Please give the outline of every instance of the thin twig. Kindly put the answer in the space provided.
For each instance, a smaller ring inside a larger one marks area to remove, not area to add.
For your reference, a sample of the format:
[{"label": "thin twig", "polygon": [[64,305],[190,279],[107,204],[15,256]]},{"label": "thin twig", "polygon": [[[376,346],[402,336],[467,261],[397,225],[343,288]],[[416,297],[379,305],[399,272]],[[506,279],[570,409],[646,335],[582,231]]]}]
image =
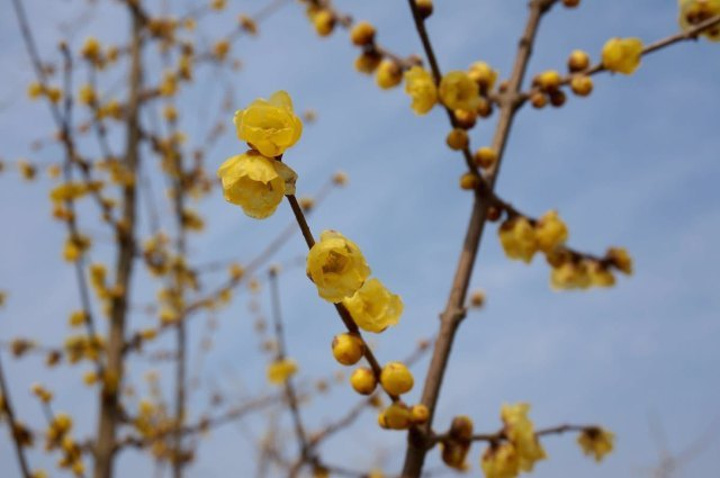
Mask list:
[{"label": "thin twig", "polygon": [[23,478],[31,478],[31,474],[23,444],[20,441],[18,432],[20,429],[17,422],[15,412],[10,398],[9,391],[4,375],[2,364],[2,358],[0,353],[0,398],[5,407],[0,409],[0,418],[2,418],[3,414],[7,417],[11,441],[13,442],[15,448],[16,456]]}]

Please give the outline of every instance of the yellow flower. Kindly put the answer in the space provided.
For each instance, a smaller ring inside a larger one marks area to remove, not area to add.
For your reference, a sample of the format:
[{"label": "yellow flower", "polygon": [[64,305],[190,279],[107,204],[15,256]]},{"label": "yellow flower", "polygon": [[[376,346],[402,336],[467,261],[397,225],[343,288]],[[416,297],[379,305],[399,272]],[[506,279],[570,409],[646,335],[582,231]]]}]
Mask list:
[{"label": "yellow flower", "polygon": [[608,454],[613,450],[614,446],[615,435],[611,432],[600,428],[586,428],[578,437],[578,443],[586,455],[593,456],[596,461],[599,462]]},{"label": "yellow flower", "polygon": [[533,422],[527,417],[530,407],[528,403],[519,403],[514,405],[503,404],[501,411],[501,417],[505,425],[505,434],[510,442],[514,445],[519,462],[519,466],[522,471],[531,472],[535,463],[546,458],[546,454],[541,444],[535,435]]},{"label": "yellow flower", "polygon": [[604,67],[611,71],[628,75],[633,73],[640,65],[643,48],[643,44],[641,40],[637,38],[612,38],[604,46],[602,52],[602,62]]},{"label": "yellow flower", "polygon": [[356,244],[336,231],[324,231],[321,235],[319,240],[310,250],[307,257],[307,275],[316,284],[319,296],[333,303],[338,303],[345,299],[353,296],[363,285],[371,272],[362,253]]},{"label": "yellow flower", "polygon": [[296,173],[282,162],[268,158],[255,151],[249,151],[243,154],[231,157],[220,166],[217,173],[222,182],[225,200],[240,206],[248,216],[259,219],[269,217],[275,210],[285,195],[295,194],[295,181],[297,177]]},{"label": "yellow flower", "polygon": [[592,281],[590,273],[590,269],[585,260],[578,263],[570,262],[566,262],[554,268],[551,273],[551,287],[556,290],[588,289],[592,284]]},{"label": "yellow flower", "polygon": [[[682,29],[686,31],[692,28],[696,25],[714,16],[720,15],[720,0],[679,0],[680,13],[679,22]],[[720,42],[720,24],[705,30],[700,34],[712,41]]]},{"label": "yellow flower", "polygon": [[612,287],[615,283],[615,278],[611,271],[609,271],[607,267],[593,260],[589,265],[588,272],[591,284],[597,287]]},{"label": "yellow flower", "polygon": [[405,90],[412,98],[411,108],[419,115],[423,115],[430,111],[437,101],[437,89],[431,74],[419,66],[414,66],[404,74],[405,84]]},{"label": "yellow flower", "polygon": [[542,216],[535,227],[535,235],[539,249],[545,252],[551,251],[566,242],[568,238],[568,228],[559,216],[557,212],[553,210],[548,212]]},{"label": "yellow flower", "polygon": [[514,478],[518,476],[520,471],[520,465],[518,455],[513,444],[508,442],[495,446],[490,446],[483,455],[481,462],[481,467],[486,478]]},{"label": "yellow flower", "polygon": [[399,296],[391,293],[377,278],[367,280],[364,284],[351,298],[345,299],[343,303],[358,326],[365,331],[379,333],[389,327],[397,324],[403,311],[403,303]]},{"label": "yellow flower", "polygon": [[284,91],[278,91],[267,100],[261,98],[256,100],[243,110],[238,110],[233,117],[239,139],[248,142],[252,148],[257,150],[265,156],[270,157],[278,156],[297,142],[302,132],[302,122],[299,117],[294,114],[291,97]]},{"label": "yellow flower", "polygon": [[439,88],[439,95],[441,100],[444,105],[453,110],[460,109],[470,111],[475,111],[480,102],[479,91],[479,86],[465,71],[453,71],[448,73],[442,78]]},{"label": "yellow flower", "polygon": [[520,259],[527,263],[531,262],[534,255],[538,249],[538,245],[535,230],[526,217],[515,217],[504,222],[500,227],[498,232],[501,244],[507,256],[512,259]]},{"label": "yellow flower", "polygon": [[267,369],[267,378],[270,383],[277,385],[284,383],[299,370],[297,364],[293,359],[285,358],[272,362]]}]

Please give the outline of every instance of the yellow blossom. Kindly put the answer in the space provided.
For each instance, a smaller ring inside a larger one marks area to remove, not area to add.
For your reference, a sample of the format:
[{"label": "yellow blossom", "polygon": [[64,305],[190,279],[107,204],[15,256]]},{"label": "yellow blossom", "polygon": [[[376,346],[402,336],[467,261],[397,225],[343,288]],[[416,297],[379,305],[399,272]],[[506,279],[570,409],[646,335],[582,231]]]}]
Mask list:
[{"label": "yellow blossom", "polygon": [[453,71],[448,73],[442,78],[439,88],[439,96],[443,104],[452,110],[459,109],[470,111],[476,110],[480,101],[478,84],[464,71]]},{"label": "yellow blossom", "polygon": [[596,461],[599,462],[608,454],[612,451],[614,447],[615,435],[611,432],[601,428],[587,428],[580,433],[577,440],[584,453],[589,456],[593,456]]},{"label": "yellow blossom", "polygon": [[307,275],[315,284],[318,290],[318,294],[324,299],[334,303],[338,303],[345,299],[353,296],[363,285],[371,272],[360,249],[355,243],[336,231],[329,230],[322,232],[320,239],[310,250],[307,257]]},{"label": "yellow blossom", "polygon": [[285,358],[272,362],[267,369],[267,378],[270,383],[278,385],[284,383],[293,375],[297,372],[298,368],[297,364],[293,359]]},{"label": "yellow blossom", "polygon": [[602,62],[604,67],[611,71],[628,75],[633,73],[637,68],[640,65],[643,47],[642,41],[637,38],[612,38],[604,46],[602,52]]},{"label": "yellow blossom", "polygon": [[239,139],[247,142],[251,147],[267,157],[274,157],[283,154],[285,150],[293,146],[301,136],[302,130],[302,121],[294,114],[291,97],[284,91],[278,91],[267,100],[261,98],[256,100],[243,110],[239,110],[235,113],[234,121]]},{"label": "yellow blossom", "polygon": [[612,272],[605,266],[593,260],[588,267],[588,272],[591,284],[592,285],[598,287],[612,287],[615,283],[615,278]]},{"label": "yellow blossom", "polygon": [[405,84],[405,92],[411,96],[412,100],[411,108],[419,115],[423,115],[430,111],[437,101],[438,94],[437,89],[431,74],[420,66],[414,66],[404,73]]},{"label": "yellow blossom", "polygon": [[504,432],[508,439],[514,446],[518,457],[520,470],[528,472],[532,471],[535,463],[546,458],[546,454],[541,444],[535,435],[533,422],[527,417],[530,407],[528,403],[519,403],[514,405],[510,405],[504,404],[501,410],[501,417],[505,425]]},{"label": "yellow blossom", "polygon": [[538,248],[535,230],[526,217],[515,217],[504,222],[500,227],[498,232],[501,244],[507,256],[512,259],[520,259],[527,263],[531,261]]},{"label": "yellow blossom", "polygon": [[566,262],[554,268],[551,273],[551,287],[556,290],[588,289],[592,284],[592,280],[590,274],[589,267],[586,261],[578,262]]},{"label": "yellow blossom", "polygon": [[222,182],[225,200],[240,206],[248,216],[258,219],[266,218],[273,214],[285,195],[295,194],[295,182],[297,175],[293,170],[283,163],[277,160],[268,158],[255,151],[251,150],[243,154],[231,157],[220,166],[217,173]]},{"label": "yellow blossom", "polygon": [[486,478],[514,478],[518,476],[520,471],[520,464],[517,452],[513,444],[506,442],[496,446],[492,444],[483,455],[481,462],[481,467]]},{"label": "yellow blossom", "polygon": [[403,303],[400,296],[391,293],[378,279],[374,278],[366,281],[363,285],[352,297],[345,299],[343,303],[358,326],[365,331],[379,333],[389,327],[397,324],[403,311]]},{"label": "yellow blossom", "polygon": [[552,210],[543,215],[535,226],[535,236],[537,243],[539,249],[545,252],[551,251],[566,242],[568,238],[568,231],[567,227],[556,211]]},{"label": "yellow blossom", "polygon": [[[715,16],[720,15],[720,0],[679,0],[680,13],[679,18],[680,27],[685,31],[691,29],[696,25]],[[713,27],[705,30],[700,34],[712,41],[720,42],[720,25],[716,25]]]}]

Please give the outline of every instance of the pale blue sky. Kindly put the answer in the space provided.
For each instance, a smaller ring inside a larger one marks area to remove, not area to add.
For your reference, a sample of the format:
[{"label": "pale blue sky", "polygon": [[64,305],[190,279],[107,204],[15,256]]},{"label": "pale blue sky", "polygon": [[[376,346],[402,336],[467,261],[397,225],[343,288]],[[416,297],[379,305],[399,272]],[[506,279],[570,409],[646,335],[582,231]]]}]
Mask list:
[{"label": "pale blue sky", "polygon": [[[717,275],[720,259],[716,244],[720,230],[717,185],[720,180],[718,118],[720,107],[720,45],[701,42],[680,45],[647,58],[634,77],[599,76],[590,99],[572,99],[561,110],[521,111],[498,182],[499,194],[534,216],[556,207],[569,224],[573,247],[600,253],[609,245],[627,246],[636,260],[636,274],[608,292],[556,293],[548,287],[548,269],[541,259],[529,267],[504,258],[493,227],[488,228],[471,286],[485,288],[489,304],[483,312],[470,314],[458,336],[436,418],[440,429],[457,413],[472,415],[479,431],[496,431],[502,402],[529,401],[538,427],[570,422],[603,424],[618,434],[617,451],[601,466],[582,456],[570,435],[545,440],[550,459],[538,465],[534,476],[636,477],[659,459],[650,423],[661,422],[671,449],[677,453],[720,424],[718,374],[720,329]],[[244,71],[230,76],[206,69],[181,113],[192,140],[224,92],[222,86],[231,81],[238,91],[238,106],[279,89],[290,91],[298,110],[313,108],[320,117],[285,158],[299,174],[298,193],[312,193],[338,168],[349,173],[350,186],[335,193],[310,220],[313,230],[338,229],[361,245],[375,275],[403,297],[406,311],[400,325],[375,339],[381,360],[404,358],[417,339],[435,332],[470,210],[470,197],[455,187],[465,163],[443,145],[448,120],[439,109],[424,117],[414,117],[400,88],[386,93],[351,68],[356,52],[342,32],[327,39],[316,38],[299,5],[292,2],[264,24],[257,39],[241,39],[232,52],[244,61]],[[58,344],[67,332],[66,314],[78,305],[72,269],[59,260],[63,229],[49,220],[48,181],[22,185],[11,174],[0,175],[0,289],[11,291],[8,305],[0,312],[0,339],[29,334],[48,344]],[[676,31],[676,1],[584,2],[577,10],[557,9],[543,24],[530,72],[563,67],[569,51],[581,47],[595,57],[610,36],[638,36],[649,43]],[[525,18],[525,1],[441,0],[428,26],[443,70],[460,69],[482,58],[507,75]],[[32,73],[9,5],[5,0],[0,25],[0,67],[5,77],[0,87],[0,156],[9,161],[25,156],[48,162],[60,158],[56,148],[33,154],[28,143],[52,130],[44,105],[27,103],[23,93]],[[290,353],[300,361],[307,376],[320,377],[335,369],[328,349],[332,334],[342,330],[332,308],[319,299],[300,268],[281,276]],[[292,219],[285,205],[268,221],[252,221],[215,194],[202,203],[211,232],[191,241],[191,257],[198,262],[234,257],[247,260]],[[259,360],[245,296],[221,316],[213,354],[204,366],[204,376],[231,391],[241,385],[251,393],[263,391],[264,365]],[[331,462],[367,470],[380,448],[388,454],[388,472],[399,469],[405,434],[378,431],[373,414],[366,414],[346,437],[333,439],[324,449]],[[400,54],[422,53],[405,2],[339,0],[338,7],[377,25],[379,42]],[[187,476],[210,477],[247,476],[254,451],[237,427],[229,426],[216,431],[200,449],[200,459]],[[57,393],[56,409],[74,412],[85,434],[94,420],[93,396],[81,388],[80,368],[41,376]],[[53,55],[58,21],[75,15],[83,1],[25,1],[43,53]],[[39,408],[26,390],[38,377],[38,360],[11,362],[3,355],[20,414],[35,424],[42,424]],[[91,33],[106,41],[122,37],[127,19],[117,7],[98,10],[73,33],[74,49]],[[356,399],[346,386],[306,408],[311,428],[338,414]],[[678,478],[717,475],[720,437],[716,434],[695,458],[678,472]],[[226,31],[240,12],[252,13],[266,2],[231,0],[227,18],[204,20],[203,31]],[[120,475],[150,476],[147,462],[130,453],[120,457]],[[210,170],[243,147],[230,136],[214,148]],[[3,428],[0,434],[0,459],[6,477],[17,477],[9,442]],[[493,134],[493,119],[472,131],[473,145],[480,146]],[[289,260],[305,252],[299,235],[277,257]],[[475,447],[470,458],[476,476],[482,447]],[[137,360],[130,371],[137,379],[147,364]],[[49,466],[50,461],[33,452],[31,462]],[[101,245],[92,257],[102,259],[109,251]],[[256,418],[249,426],[257,434],[264,422]],[[144,277],[140,296],[153,294]],[[418,377],[425,375],[426,360],[415,367]],[[148,319],[138,316],[133,324],[148,325]],[[205,398],[198,394],[194,403],[202,409]],[[191,326],[199,338],[202,323]],[[408,398],[417,401],[420,386]]]}]

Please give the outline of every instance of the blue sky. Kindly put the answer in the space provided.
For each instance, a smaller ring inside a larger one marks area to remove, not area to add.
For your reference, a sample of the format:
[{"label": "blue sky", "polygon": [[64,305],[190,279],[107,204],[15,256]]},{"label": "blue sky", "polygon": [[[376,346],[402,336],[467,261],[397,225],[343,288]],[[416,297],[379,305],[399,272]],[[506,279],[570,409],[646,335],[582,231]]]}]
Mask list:
[{"label": "blue sky", "polygon": [[[614,244],[628,247],[636,261],[636,274],[609,291],[559,293],[549,290],[547,265],[537,259],[530,267],[504,258],[493,227],[487,228],[471,286],[486,289],[489,305],[481,312],[468,315],[456,342],[435,421],[442,429],[457,412],[473,416],[478,430],[493,431],[499,427],[499,409],[503,402],[529,401],[538,427],[567,422],[604,424],[618,435],[617,451],[600,466],[582,456],[570,435],[545,441],[551,459],[538,465],[534,476],[637,477],[659,460],[653,423],[660,423],[672,452],[679,452],[720,425],[718,376],[720,327],[717,276],[720,260],[716,244],[720,230],[717,185],[720,180],[718,121],[720,106],[720,46],[703,41],[676,46],[647,58],[634,77],[598,76],[590,99],[571,98],[562,110],[523,110],[515,126],[498,184],[499,194],[534,216],[556,207],[570,226],[572,246],[597,253]],[[405,299],[405,315],[398,326],[374,339],[381,360],[399,359],[410,353],[417,339],[434,334],[447,292],[471,206],[470,196],[456,188],[463,160],[444,146],[448,120],[439,109],[424,117],[413,116],[402,90],[382,91],[351,67],[357,53],[342,31],[326,40],[317,38],[299,6],[292,2],[262,25],[259,37],[240,39],[232,52],[245,64],[242,72],[231,74],[205,69],[180,113],[191,140],[198,140],[227,83],[236,88],[238,106],[282,88],[291,94],[298,110],[313,108],[319,117],[285,159],[299,173],[298,193],[312,194],[338,169],[349,173],[349,186],[334,193],[310,219],[313,230],[338,229],[361,245],[375,275]],[[48,180],[25,185],[6,173],[0,176],[0,289],[10,291],[9,303],[0,313],[0,339],[29,334],[44,343],[58,344],[67,333],[66,316],[78,305],[72,270],[59,259],[64,230],[49,219]],[[675,1],[586,2],[577,10],[558,9],[543,23],[529,73],[564,67],[566,56],[577,47],[596,57],[609,36],[638,36],[648,43],[677,31]],[[438,3],[428,26],[443,70],[462,69],[478,59],[486,60],[507,76],[525,17],[524,1],[446,0]],[[60,157],[58,149],[31,152],[28,143],[53,131],[45,107],[24,100],[25,86],[33,76],[12,14],[0,17],[0,66],[5,76],[0,88],[0,156],[9,161],[25,156],[48,163]],[[342,329],[330,306],[319,299],[301,268],[292,268],[281,277],[290,353],[300,361],[304,377],[324,376],[336,369],[329,352],[330,337]],[[214,350],[201,368],[206,384],[218,383],[232,395],[256,394],[266,389],[246,294],[220,315]],[[265,222],[252,221],[215,193],[199,206],[208,217],[209,232],[191,240],[190,257],[199,263],[228,258],[248,259],[292,220],[287,206]],[[72,411],[82,432],[90,434],[95,412],[92,394],[82,388],[80,369],[48,374],[34,358],[12,363],[3,355],[20,414],[32,423],[42,424],[39,408],[26,390],[38,378],[56,390],[58,410]],[[369,412],[342,438],[333,439],[323,449],[331,462],[365,470],[382,456],[389,472],[399,468],[405,435],[378,430]],[[243,428],[233,425],[215,431],[200,448],[200,458],[187,476],[219,477],[249,474],[254,453],[245,436],[261,431],[265,417],[256,417]],[[405,2],[340,0],[337,7],[376,24],[380,43],[401,54],[422,53]],[[42,52],[52,57],[59,21],[85,11],[84,2],[26,2]],[[105,42],[122,38],[127,21],[117,8],[100,6],[75,28],[70,44],[76,49],[92,33]],[[331,394],[308,403],[305,414],[312,429],[337,416],[355,399],[348,387],[336,387]],[[716,432],[676,476],[712,476],[719,467],[720,437]],[[230,29],[236,13],[254,13],[265,2],[231,1],[227,16],[204,19],[200,29],[206,33]],[[211,172],[228,156],[242,151],[242,145],[229,136],[219,143],[208,160]],[[130,452],[119,459],[122,473],[148,477],[150,464]],[[305,254],[299,234],[276,257],[280,262]],[[494,119],[472,130],[472,144],[481,147],[492,135]],[[0,437],[0,463],[11,463],[12,451],[4,430]],[[130,375],[138,385],[147,362],[133,361]],[[154,292],[146,278],[139,276],[138,300]],[[473,448],[471,462],[475,475],[482,447]],[[197,320],[192,326],[196,346],[204,326]],[[110,250],[101,244],[92,254],[105,260]],[[32,462],[49,466],[53,461],[33,453]],[[132,325],[147,326],[151,320],[138,314]],[[200,392],[192,401],[201,410],[207,398]],[[426,360],[415,366],[418,379],[425,374]],[[258,297],[267,312],[267,293]],[[408,398],[418,400],[420,386]]]}]

